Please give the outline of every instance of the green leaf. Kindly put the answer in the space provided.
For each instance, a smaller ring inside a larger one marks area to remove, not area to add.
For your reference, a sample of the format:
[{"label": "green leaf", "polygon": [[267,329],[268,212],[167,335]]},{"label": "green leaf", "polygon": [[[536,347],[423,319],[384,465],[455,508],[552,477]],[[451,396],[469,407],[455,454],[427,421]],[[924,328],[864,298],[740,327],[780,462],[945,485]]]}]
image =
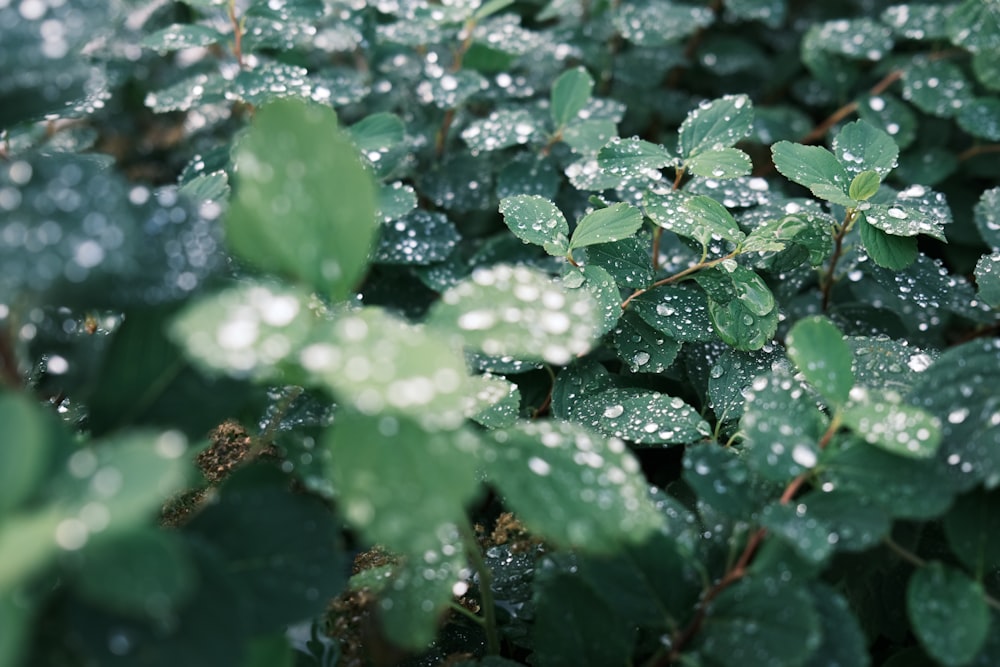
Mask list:
[{"label": "green leaf", "polygon": [[753,107],[747,95],[727,95],[720,98],[703,103],[689,113],[679,128],[678,151],[686,161],[702,153],[718,150],[732,146],[749,134],[753,121]]},{"label": "green leaf", "polygon": [[835,489],[831,491],[816,490],[796,499],[796,505],[805,507],[805,512],[814,520],[825,524],[828,532],[827,538],[838,551],[863,552],[879,544],[890,531],[891,523],[888,515],[868,498],[851,492]]},{"label": "green leaf", "polygon": [[506,430],[489,432],[484,439],[487,481],[502,493],[506,502],[531,531],[554,543],[591,552],[613,552],[620,544],[639,543],[663,527],[663,518],[648,497],[647,484],[637,461],[620,440],[606,438],[575,424],[555,421],[537,421],[521,424]]},{"label": "green leaf", "polygon": [[971,580],[961,571],[937,562],[933,562],[914,573],[907,587],[906,598],[907,613],[916,635],[927,652],[942,664],[955,667],[968,663],[979,651],[986,640],[990,623],[989,609],[984,598],[984,592],[980,584]]},{"label": "green leaf", "polygon": [[[444,110],[459,108],[470,98],[488,87],[488,81],[483,75],[467,67],[454,72],[449,72],[435,76],[427,75],[418,85],[418,91],[424,101],[430,102],[439,109]],[[490,116],[497,120],[507,120],[522,112],[503,110]],[[510,125],[502,130],[494,125],[490,131],[495,139],[501,136],[511,138]],[[514,143],[525,143],[518,140],[515,132]]]},{"label": "green leaf", "polygon": [[655,330],[663,333],[669,338],[682,342],[704,342],[714,339],[714,333],[707,307],[707,301],[703,291],[685,283],[658,287],[644,293],[632,300],[630,308]]},{"label": "green leaf", "polygon": [[974,217],[976,225],[984,241],[994,249],[1000,249],[1000,186],[983,191],[974,209]]},{"label": "green leaf", "polygon": [[531,195],[540,196],[550,200],[556,196],[563,176],[557,170],[553,161],[550,157],[538,156],[528,153],[523,153],[515,156],[497,173],[496,182],[496,197],[501,200],[510,197],[520,195]]},{"label": "green leaf", "polygon": [[874,171],[862,171],[855,176],[850,185],[848,194],[851,198],[859,201],[863,201],[868,199],[878,192],[880,184],[880,175]]},{"label": "green leaf", "polygon": [[405,136],[405,127],[403,121],[395,114],[381,112],[367,116],[348,128],[347,132],[353,140],[358,150],[367,156],[373,152],[380,153],[384,152],[403,141]]},{"label": "green leaf", "polygon": [[986,88],[993,91],[1000,91],[1000,60],[996,57],[1000,49],[992,51],[981,51],[974,54],[972,60],[972,69],[978,81]]},{"label": "green leaf", "polygon": [[[476,468],[477,438],[469,432],[427,431],[414,420],[343,411],[338,413],[336,423],[324,438],[324,445],[331,453],[328,468],[342,515],[369,540],[401,553],[422,555],[427,550],[435,550],[441,543],[435,531],[464,521],[464,507],[473,497],[478,487]],[[434,494],[427,494],[426,489],[435,489]]]},{"label": "green leaf", "polygon": [[899,394],[893,391],[879,391],[877,397],[866,388],[857,387],[850,391],[850,400],[842,413],[844,424],[871,444],[902,456],[917,458],[927,458],[934,455],[941,441],[940,420],[919,408],[905,404]]},{"label": "green leaf", "polygon": [[597,164],[604,172],[623,180],[629,178],[645,177],[649,171],[655,172],[665,167],[679,165],[679,160],[660,144],[655,144],[638,138],[622,139],[615,137],[607,145],[600,149],[597,159]]},{"label": "green leaf", "polygon": [[861,60],[880,60],[892,50],[894,42],[890,29],[871,18],[852,19],[828,21],[819,25],[813,37],[812,47],[834,54]]},{"label": "green leaf", "polygon": [[868,640],[849,602],[835,588],[818,581],[808,584],[814,607],[819,617],[819,623],[822,633],[822,642],[805,664],[808,667],[833,667],[837,665],[851,665],[855,667],[867,667],[872,663],[868,648]]},{"label": "green leaf", "polygon": [[904,149],[911,145],[917,136],[918,118],[912,107],[895,96],[887,93],[880,93],[879,95],[863,97],[857,100],[857,112],[861,120],[865,121],[875,127],[881,129],[891,136],[893,140],[900,149]]},{"label": "green leaf", "polygon": [[967,343],[947,349],[932,366],[920,374],[909,398],[939,419],[942,433],[942,444],[938,458],[966,489],[983,482],[988,489],[1000,486],[1000,424],[993,415],[1000,411],[1000,407],[993,379],[1000,374],[1000,344],[994,339]]},{"label": "green leaf", "polygon": [[992,141],[1000,141],[1000,99],[991,98],[975,98],[965,103],[956,115],[956,121],[958,125],[972,136]]},{"label": "green leaf", "polygon": [[619,241],[588,246],[585,251],[586,260],[590,264],[600,266],[610,273],[619,287],[632,289],[642,289],[648,287],[654,278],[649,249],[648,239],[633,236]]},{"label": "green leaf", "polygon": [[563,130],[561,139],[577,154],[588,157],[597,157],[602,149],[617,135],[617,125],[612,121],[600,119],[592,119],[582,121],[578,120]]},{"label": "green leaf", "polygon": [[1000,16],[998,16],[996,4],[990,1],[982,2],[975,0],[963,0],[947,18],[946,28],[948,36],[955,45],[963,47],[974,53],[985,51],[995,51],[1000,48]]},{"label": "green leaf", "polygon": [[912,103],[920,110],[934,116],[949,118],[954,116],[962,107],[973,99],[973,87],[958,66],[945,60],[922,59],[915,59],[903,72],[903,98]]},{"label": "green leaf", "polygon": [[[204,370],[237,378],[252,378],[256,380],[277,381],[281,376],[280,365],[305,343],[318,320],[309,293],[303,289],[266,282],[239,284],[192,302],[177,315],[169,326],[169,337],[183,349],[188,357]],[[156,359],[148,357],[138,359],[141,368],[155,364]],[[159,373],[165,373],[176,366],[172,359]],[[150,348],[139,347],[135,354],[150,354]],[[157,365],[153,365],[148,373],[152,374]]]},{"label": "green leaf", "polygon": [[743,391],[745,402],[740,428],[744,436],[743,449],[746,453],[746,463],[764,479],[780,483],[785,483],[816,466],[819,458],[819,443],[827,427],[828,421],[800,384],[794,380],[791,371],[778,369],[757,377]]},{"label": "green leaf", "polygon": [[712,150],[700,153],[688,159],[684,164],[685,169],[693,175],[716,179],[729,179],[747,175],[752,171],[751,159],[747,154],[737,148],[725,148],[717,150]]},{"label": "green leaf", "polygon": [[586,353],[596,341],[604,321],[603,314],[589,291],[568,289],[546,275],[523,266],[500,265],[476,269],[470,277],[444,293],[440,301],[433,305],[427,320],[428,326],[459,339],[467,346],[493,356],[508,355],[520,360],[545,360],[556,365],[566,365],[574,356]]},{"label": "green leaf", "polygon": [[223,170],[213,172],[196,176],[179,188],[178,193],[195,201],[228,201],[230,194],[229,178],[227,172]]},{"label": "green leaf", "polygon": [[645,0],[621,5],[613,15],[613,24],[621,33],[624,38],[640,47],[662,47],[676,40],[695,33],[699,29],[714,23],[714,14],[709,8],[670,2],[663,2],[656,0]]},{"label": "green leaf", "polygon": [[598,265],[590,265],[577,267],[567,264],[563,280],[565,285],[570,286],[582,278],[582,283],[574,289],[585,289],[592,295],[603,317],[598,335],[603,335],[611,331],[622,314],[622,300],[620,290],[610,273]]},{"label": "green leaf", "polygon": [[142,39],[142,46],[152,49],[162,54],[183,49],[209,46],[226,40],[224,35],[209,26],[197,24],[173,24],[148,35]]},{"label": "green leaf", "polygon": [[613,333],[611,341],[620,359],[625,362],[633,373],[663,373],[672,365],[681,347],[679,342],[649,325],[635,312],[625,311]]},{"label": "green leaf", "polygon": [[192,597],[197,584],[197,575],[183,540],[175,533],[149,528],[96,536],[81,551],[72,573],[72,584],[82,597],[108,610],[132,616],[161,621],[172,616],[180,605]]},{"label": "green leaf", "polygon": [[745,392],[749,390],[754,379],[772,370],[790,370],[790,365],[779,345],[769,345],[759,350],[747,352],[728,349],[717,359],[709,371],[708,394],[710,405],[716,417],[723,423],[737,421],[744,414]]},{"label": "green leaf", "polygon": [[955,9],[955,5],[951,4],[938,5],[930,3],[910,3],[890,6],[881,13],[881,20],[892,28],[896,34],[907,39],[918,40],[938,40],[947,38],[946,26],[948,18]]},{"label": "green leaf", "polygon": [[460,235],[456,227],[444,213],[415,209],[390,224],[382,224],[380,237],[371,261],[380,264],[415,265],[425,265],[443,261],[447,258],[461,239]]},{"label": "green leaf", "polygon": [[586,105],[590,99],[595,81],[582,66],[563,72],[552,85],[550,96],[550,109],[554,125],[558,129],[576,119],[578,114]]},{"label": "green leaf", "polygon": [[334,299],[346,299],[366,268],[376,231],[374,185],[356,155],[353,146],[338,128],[335,114],[330,109],[284,99],[257,110],[250,131],[236,149],[235,195],[225,220],[228,244],[238,255],[261,268],[294,278]]},{"label": "green leaf", "polygon": [[846,339],[853,352],[856,383],[874,390],[893,390],[904,395],[908,393],[923,371],[933,364],[937,354],[932,350],[925,350],[912,346],[904,340],[893,340],[880,336],[876,337],[852,336]]},{"label": "green leaf", "polygon": [[970,493],[959,497],[944,518],[944,530],[951,550],[977,580],[981,580],[1000,563],[1000,493],[996,490],[989,492],[978,489]]},{"label": "green leaf", "polygon": [[918,253],[917,240],[915,236],[899,236],[891,235],[868,223],[863,217],[858,225],[864,249],[874,262],[881,267],[893,270],[900,270],[909,266],[916,260]]},{"label": "green leaf", "polygon": [[543,125],[535,115],[523,109],[502,109],[491,113],[485,118],[470,123],[460,134],[473,153],[494,151],[513,146],[526,144],[541,136]]},{"label": "green leaf", "polygon": [[[221,556],[223,569],[237,580],[246,596],[243,608],[248,613],[251,633],[277,632],[292,623],[321,614],[329,599],[339,593],[346,583],[345,556],[342,550],[339,527],[325,503],[313,496],[289,489],[289,476],[270,466],[250,466],[239,470],[226,480],[215,500],[196,515],[184,529],[214,547]],[[365,468],[357,468],[358,474],[363,476]],[[337,411],[338,424],[344,411]]]},{"label": "green leaf", "polygon": [[751,660],[757,664],[782,665],[801,665],[820,645],[822,637],[819,617],[807,588],[783,584],[765,576],[747,576],[722,591],[709,605],[702,631],[695,646],[698,653],[721,667],[739,667]]},{"label": "green leaf", "polygon": [[836,408],[842,406],[847,400],[855,381],[852,369],[853,355],[842,334],[830,320],[823,316],[814,316],[800,319],[791,329],[786,338],[787,354],[809,383]]},{"label": "green leaf", "polygon": [[570,240],[570,249],[617,241],[630,237],[642,226],[643,218],[638,208],[626,203],[617,203],[605,208],[595,210],[582,218],[578,223]]},{"label": "green leaf", "polygon": [[1000,252],[995,252],[990,255],[983,255],[976,264],[975,273],[979,299],[994,308],[1000,308]]},{"label": "green leaf", "polygon": [[893,517],[919,519],[936,517],[943,513],[952,502],[954,492],[945,475],[932,460],[903,457],[866,443],[859,438],[852,441],[825,458],[820,475],[822,482],[832,484],[836,489],[852,492],[868,498]]},{"label": "green leaf", "polygon": [[945,241],[945,237],[943,227],[951,222],[951,211],[944,196],[920,185],[913,185],[899,193],[893,204],[873,204],[864,212],[866,221],[873,226],[893,236],[913,236],[923,234]]},{"label": "green leaf", "polygon": [[476,21],[480,21],[493,15],[513,4],[514,0],[487,0],[473,13],[472,18]]},{"label": "green leaf", "polygon": [[50,450],[50,424],[46,414],[23,393],[2,393],[0,397],[0,423],[4,424],[5,437],[10,444],[0,449],[0,517],[26,500],[35,492],[49,466]]},{"label": "green leaf", "polygon": [[795,554],[807,562],[818,565],[825,563],[834,552],[834,545],[829,539],[831,532],[828,526],[810,514],[807,506],[775,503],[766,506],[760,514],[761,525],[773,536],[791,548]]},{"label": "green leaf", "polygon": [[853,206],[853,201],[847,194],[850,178],[844,167],[834,154],[822,147],[797,144],[782,140],[772,146],[772,155],[776,169],[788,179],[809,189],[817,196],[828,201],[847,206]]},{"label": "green leaf", "polygon": [[397,181],[386,184],[379,184],[377,201],[378,201],[377,216],[384,224],[402,218],[416,209],[418,204],[416,193],[413,186]]},{"label": "green leaf", "polygon": [[757,313],[759,309],[753,300],[733,299],[724,304],[708,298],[708,311],[716,331],[725,343],[741,350],[759,350],[772,339],[777,329],[778,321],[778,311],[776,307],[764,315]]},{"label": "green leaf", "polygon": [[680,191],[669,191],[663,194],[649,193],[644,198],[645,213],[659,226],[681,236],[694,239],[707,248],[714,235],[736,244],[743,240],[745,236],[728,210],[712,198],[704,195],[692,196]]},{"label": "green leaf", "polygon": [[466,410],[472,420],[488,428],[504,428],[513,425],[519,416],[521,400],[521,394],[517,385],[503,378],[488,373],[474,376],[469,383],[470,387]]},{"label": "green leaf", "polygon": [[25,647],[29,640],[32,632],[33,611],[31,607],[13,599],[13,596],[4,594],[0,599],[0,627],[4,627],[4,632],[0,636],[0,663],[8,665],[18,665],[23,664]]},{"label": "green leaf", "polygon": [[326,388],[367,415],[385,414],[406,415],[428,428],[456,428],[464,419],[464,401],[467,377],[464,358],[456,348],[438,332],[421,325],[412,325],[375,306],[344,311],[332,321],[326,320],[312,330],[308,341],[295,347],[294,359],[289,359],[305,377],[307,384]]},{"label": "green leaf", "polygon": [[684,469],[683,480],[697,495],[700,504],[705,503],[727,516],[743,520],[756,520],[758,510],[780,493],[780,487],[767,483],[748,468],[747,461],[733,448],[722,447],[711,443],[686,448],[683,463]]},{"label": "green leaf", "polygon": [[[809,212],[798,212],[793,214],[769,219],[753,229],[743,242],[742,247],[745,252],[777,252],[790,251],[788,261],[794,263],[789,269],[798,266],[802,261],[797,259],[799,251],[806,253],[810,264],[816,266],[822,263],[832,250],[831,229],[834,222],[829,216],[813,214]],[[773,270],[780,270],[782,258],[774,258],[769,261]]]},{"label": "green leaf", "polygon": [[632,653],[635,631],[631,622],[615,613],[611,607],[577,576],[561,573],[547,574],[543,566],[534,593],[535,621],[533,632],[535,640],[534,662],[540,667],[604,667],[608,665],[627,664]]}]

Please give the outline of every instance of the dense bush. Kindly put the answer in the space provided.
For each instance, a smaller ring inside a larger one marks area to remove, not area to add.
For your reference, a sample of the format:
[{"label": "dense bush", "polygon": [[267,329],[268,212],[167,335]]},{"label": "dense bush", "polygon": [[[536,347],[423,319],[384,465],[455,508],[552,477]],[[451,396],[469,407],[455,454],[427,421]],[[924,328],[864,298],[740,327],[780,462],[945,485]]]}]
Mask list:
[{"label": "dense bush", "polygon": [[1000,4],[995,0],[905,4],[774,0],[252,0],[0,0],[0,370],[0,665],[571,665],[1000,665],[1000,143]]}]

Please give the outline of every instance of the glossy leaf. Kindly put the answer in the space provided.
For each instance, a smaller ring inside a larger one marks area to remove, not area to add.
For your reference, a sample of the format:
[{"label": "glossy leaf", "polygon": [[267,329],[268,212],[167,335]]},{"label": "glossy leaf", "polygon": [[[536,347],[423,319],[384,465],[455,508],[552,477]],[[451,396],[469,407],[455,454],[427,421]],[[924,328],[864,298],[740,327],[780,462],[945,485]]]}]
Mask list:
[{"label": "glossy leaf", "polygon": [[376,307],[368,307],[355,311],[346,311],[314,328],[306,341],[296,346],[296,353],[286,363],[303,375],[308,384],[325,388],[366,415],[386,414],[408,416],[428,428],[454,428],[463,421],[467,378],[463,356],[440,333],[422,325],[412,325]]},{"label": "glossy leaf", "polygon": [[832,667],[836,665],[852,665],[858,667],[867,667],[872,663],[868,651],[868,640],[854,611],[845,597],[833,587],[821,582],[814,582],[809,587],[814,607],[819,617],[822,634],[822,642],[805,664],[808,667]]},{"label": "glossy leaf", "polygon": [[990,255],[985,255],[976,263],[975,274],[979,297],[986,303],[995,308],[1000,307],[1000,252],[995,252]]},{"label": "glossy leaf", "polygon": [[787,354],[807,380],[817,391],[834,405],[839,407],[845,403],[854,384],[854,375],[852,369],[853,355],[842,334],[828,318],[820,316],[800,319],[791,329],[786,338]]},{"label": "glossy leaf", "polygon": [[687,171],[694,175],[718,179],[728,179],[735,178],[749,174],[752,168],[752,164],[749,156],[741,150],[734,148],[725,148],[718,150],[712,150],[697,154],[686,161],[684,165]]},{"label": "glossy leaf", "polygon": [[918,253],[917,239],[913,236],[897,236],[889,234],[879,228],[869,224],[866,220],[862,220],[859,225],[862,242],[866,251],[873,261],[881,267],[893,270],[901,270],[912,264],[916,260]]},{"label": "glossy leaf", "polygon": [[773,344],[758,350],[745,352],[731,349],[727,349],[715,362],[709,371],[708,394],[713,412],[721,422],[730,422],[737,420],[743,415],[746,398],[743,392],[748,391],[755,378],[772,370],[790,370],[790,365],[779,345]]},{"label": "glossy leaf", "polygon": [[977,228],[986,243],[995,249],[1000,249],[1000,186],[983,192],[974,209],[974,216]]},{"label": "glossy leaf", "polygon": [[867,200],[877,192],[880,184],[880,178],[877,172],[868,170],[858,173],[851,182],[848,193],[851,198],[860,201]]},{"label": "glossy leaf", "polygon": [[826,149],[818,146],[809,146],[783,141],[772,145],[772,155],[776,169],[788,179],[810,189],[816,196],[834,203],[850,206],[852,201],[846,193],[850,180],[850,176],[835,155]]},{"label": "glossy leaf", "polygon": [[526,144],[541,134],[542,125],[536,117],[528,111],[519,109],[505,109],[492,112],[488,117],[473,122],[462,131],[461,136],[472,151],[482,152],[494,151],[512,146]]},{"label": "glossy leaf", "polygon": [[927,652],[943,664],[951,666],[964,665],[974,657],[986,640],[990,624],[990,617],[981,584],[973,581],[960,571],[937,562],[933,562],[915,572],[908,583],[906,596],[907,612],[919,640]]},{"label": "glossy leaf", "polygon": [[755,307],[740,299],[733,299],[724,304],[708,298],[709,314],[716,331],[724,342],[740,350],[759,350],[772,339],[777,329],[778,321],[777,309],[763,315],[758,314]]},{"label": "glossy leaf", "polygon": [[638,289],[648,287],[653,278],[653,271],[647,244],[643,238],[631,237],[616,242],[596,244],[588,246],[585,251],[588,263],[600,266],[609,272],[620,287]]},{"label": "glossy leaf", "polygon": [[1000,141],[1000,100],[993,98],[975,98],[963,105],[956,115],[956,121],[959,126],[971,135],[990,141]]},{"label": "glossy leaf", "polygon": [[365,269],[375,233],[375,189],[368,174],[364,171],[349,140],[338,130],[336,116],[329,110],[290,100],[274,103],[257,111],[252,129],[236,151],[235,195],[225,220],[228,245],[240,256],[261,268],[295,278],[336,300],[346,298]]},{"label": "glossy leaf", "polygon": [[502,493],[506,501],[532,531],[555,543],[593,552],[607,552],[624,543],[640,543],[663,525],[663,519],[647,496],[646,484],[637,461],[620,440],[602,436],[580,426],[558,421],[535,421],[504,430],[490,432],[484,442],[488,481]]},{"label": "glossy leaf", "polygon": [[570,240],[570,249],[618,241],[632,236],[642,225],[643,220],[641,212],[636,208],[626,203],[618,203],[604,208],[598,209],[584,216],[578,223]]},{"label": "glossy leaf", "polygon": [[924,112],[939,117],[953,117],[966,103],[971,102],[973,95],[972,86],[958,66],[945,60],[935,60],[919,59],[910,64],[904,71],[902,97]]},{"label": "glossy leaf", "polygon": [[143,46],[157,51],[162,54],[182,49],[210,46],[224,40],[224,36],[216,30],[208,26],[197,24],[174,24],[146,36],[142,41]]},{"label": "glossy leaf", "polygon": [[550,109],[554,125],[558,128],[570,123],[586,105],[590,98],[594,84],[594,80],[584,68],[576,68],[567,71],[560,75],[552,85],[550,97]]},{"label": "glossy leaf", "polygon": [[615,138],[600,150],[597,160],[599,167],[612,176],[623,178],[641,176],[644,172],[658,170],[678,163],[677,158],[661,145],[635,138],[629,139],[621,139]]},{"label": "glossy leaf", "polygon": [[819,520],[810,513],[808,506],[800,504],[793,506],[789,504],[776,503],[766,506],[760,514],[761,523],[773,536],[791,548],[794,553],[809,563],[821,564],[827,561],[834,551],[834,545],[830,540],[831,530],[823,521]]},{"label": "glossy leaf", "polygon": [[995,6],[968,0],[960,3],[947,18],[946,30],[952,42],[973,52],[994,51],[1000,47],[1000,19],[997,15]]},{"label": "glossy leaf", "polygon": [[678,151],[686,161],[700,154],[732,146],[749,134],[753,120],[753,107],[747,95],[727,95],[720,98],[704,103],[689,113],[679,129]]},{"label": "glossy leaf", "polygon": [[633,299],[629,307],[653,328],[678,341],[685,342],[708,341],[713,337],[712,322],[709,315],[705,295],[701,290],[685,284],[661,286],[648,291]]},{"label": "glossy leaf", "polygon": [[718,665],[730,667],[751,663],[762,664],[802,664],[819,646],[822,640],[820,617],[807,590],[787,585],[758,575],[744,578],[726,589],[709,604],[704,628],[697,644],[697,652]]},{"label": "glossy leaf", "polygon": [[888,514],[864,496],[850,492],[835,489],[831,491],[816,490],[796,499],[797,505],[805,507],[805,512],[814,520],[824,524],[827,532],[826,539],[837,551],[863,552],[879,544],[890,531],[891,523]]},{"label": "glossy leaf", "polygon": [[650,47],[663,46],[668,43],[691,34],[700,28],[710,25],[714,20],[713,13],[707,8],[676,3],[645,0],[641,2],[629,3],[621,6],[614,16],[614,24],[626,39],[639,46]]},{"label": "glossy leaf", "polygon": [[833,140],[833,152],[849,174],[856,176],[866,171],[874,171],[882,179],[895,167],[898,154],[898,147],[889,134],[863,121],[859,120],[844,126]]},{"label": "glossy leaf", "polygon": [[9,442],[17,444],[0,449],[0,513],[5,513],[15,508],[29,497],[40,483],[49,463],[51,443],[49,433],[51,426],[45,414],[34,403],[25,396],[13,393],[2,393],[0,397],[0,422],[4,423]]},{"label": "glossy leaf", "polygon": [[[880,93],[879,95],[867,96],[858,100],[858,116],[864,121],[888,134],[900,149],[904,149],[911,145],[917,137],[918,118],[912,107],[895,96],[887,93]],[[915,11],[917,6],[911,6]]]},{"label": "glossy leaf", "polygon": [[706,247],[711,242],[713,235],[738,244],[745,236],[725,207],[710,197],[699,195],[693,197],[681,191],[669,191],[663,194],[649,193],[644,199],[645,213],[659,226],[682,236],[694,239]]},{"label": "glossy leaf", "polygon": [[664,373],[673,363],[681,347],[680,342],[655,329],[634,312],[627,311],[622,316],[613,332],[611,341],[620,359],[625,362],[633,373]]},{"label": "glossy leaf", "polygon": [[466,410],[472,420],[488,428],[503,428],[512,426],[519,416],[521,395],[517,385],[500,377],[488,373],[472,377],[469,388],[475,393],[470,393]]},{"label": "glossy leaf", "polygon": [[445,260],[461,239],[458,229],[444,213],[415,209],[395,220],[381,226],[379,239],[372,256],[372,262],[380,264],[425,265]]},{"label": "glossy leaf", "polygon": [[509,355],[522,360],[544,360],[561,365],[590,349],[603,324],[603,316],[594,300],[586,290],[570,290],[539,272],[520,266],[498,265],[473,271],[472,276],[444,293],[441,300],[433,306],[427,321],[429,326],[459,339],[467,346],[494,356]]},{"label": "glossy leaf", "polygon": [[920,185],[914,185],[899,193],[892,204],[874,204],[865,211],[865,221],[892,236],[913,236],[924,234],[941,240],[945,240],[943,227],[951,222],[951,211],[943,195]]},{"label": "glossy leaf", "polygon": [[777,482],[786,482],[818,465],[820,452],[819,444],[829,421],[819,410],[802,385],[793,380],[789,371],[779,371],[756,377],[743,392],[745,397],[744,412],[739,424],[744,435],[743,447],[748,465],[765,479]]},{"label": "glossy leaf", "polygon": [[890,391],[881,392],[876,396],[865,388],[857,387],[850,392],[850,400],[843,413],[844,423],[867,442],[902,456],[917,458],[927,458],[934,455],[941,441],[940,423],[937,418],[918,408],[902,403],[900,395]]}]

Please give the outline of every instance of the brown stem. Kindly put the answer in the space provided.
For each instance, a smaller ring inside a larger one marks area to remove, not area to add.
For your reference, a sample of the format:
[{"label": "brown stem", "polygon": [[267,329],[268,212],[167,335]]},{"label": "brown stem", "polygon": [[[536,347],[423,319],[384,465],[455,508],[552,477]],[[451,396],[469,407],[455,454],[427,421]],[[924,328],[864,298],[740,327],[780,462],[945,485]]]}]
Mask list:
[{"label": "brown stem", "polygon": [[633,299],[650,290],[663,285],[671,284],[703,269],[711,268],[726,260],[734,258],[740,253],[737,249],[726,255],[726,256],[705,262],[700,262],[671,276],[655,282],[647,288],[637,290],[627,297],[622,303],[621,308],[626,309]]},{"label": "brown stem", "polygon": [[836,231],[834,235],[834,248],[827,271],[821,278],[820,284],[822,295],[822,309],[825,313],[828,309],[835,278],[835,270],[843,251],[843,240],[852,227],[856,219],[857,213],[856,209],[849,209],[841,226]]},{"label": "brown stem", "polygon": [[[694,57],[704,38],[705,34],[705,28],[698,28],[691,36],[685,45],[683,56],[685,61],[690,61]],[[671,69],[667,76],[666,85],[669,88],[676,88],[680,82],[680,78],[684,71],[688,66],[685,62],[677,65]],[[722,5],[721,0],[712,0],[709,7],[716,15],[721,11]]]},{"label": "brown stem", "polygon": [[0,383],[12,389],[19,389],[23,387],[23,380],[18,369],[17,357],[14,346],[13,339],[8,329],[5,327],[0,330]]},{"label": "brown stem", "polygon": [[984,154],[1000,152],[1000,144],[980,144],[971,147],[965,150],[957,156],[959,162],[965,161],[982,154]]},{"label": "brown stem", "polygon": [[233,29],[234,37],[233,52],[238,64],[242,70],[245,66],[242,50],[242,27],[239,19],[236,13],[235,0],[230,0],[227,6],[229,20]]},{"label": "brown stem", "polygon": [[[817,143],[822,140],[828,131],[832,127],[856,111],[858,107],[857,101],[852,101],[839,108],[807,134],[798,140],[801,144]],[[893,69],[885,77],[868,90],[868,95],[873,96],[883,93],[889,86],[902,77],[904,70],[900,69]]]}]

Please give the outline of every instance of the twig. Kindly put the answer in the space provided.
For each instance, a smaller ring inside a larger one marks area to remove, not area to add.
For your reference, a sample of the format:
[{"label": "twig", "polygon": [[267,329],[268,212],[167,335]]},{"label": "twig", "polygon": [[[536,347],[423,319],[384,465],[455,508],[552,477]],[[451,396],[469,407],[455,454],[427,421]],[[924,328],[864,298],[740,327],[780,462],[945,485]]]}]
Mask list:
[{"label": "twig", "polygon": [[236,13],[235,0],[230,0],[227,5],[228,17],[232,26],[234,35],[233,52],[238,64],[241,69],[245,68],[245,64],[242,51],[242,28],[241,23]]},{"label": "twig", "polygon": [[[807,134],[799,139],[799,143],[806,144],[815,143],[821,141],[828,131],[832,127],[856,111],[858,107],[857,101],[852,101],[839,108]],[[873,96],[883,93],[891,85],[903,76],[904,70],[896,69],[891,71],[881,80],[868,90],[868,95]]]},{"label": "twig", "polygon": [[966,149],[957,156],[957,160],[960,162],[968,160],[979,155],[984,154],[1000,152],[1000,144],[979,144]]}]

